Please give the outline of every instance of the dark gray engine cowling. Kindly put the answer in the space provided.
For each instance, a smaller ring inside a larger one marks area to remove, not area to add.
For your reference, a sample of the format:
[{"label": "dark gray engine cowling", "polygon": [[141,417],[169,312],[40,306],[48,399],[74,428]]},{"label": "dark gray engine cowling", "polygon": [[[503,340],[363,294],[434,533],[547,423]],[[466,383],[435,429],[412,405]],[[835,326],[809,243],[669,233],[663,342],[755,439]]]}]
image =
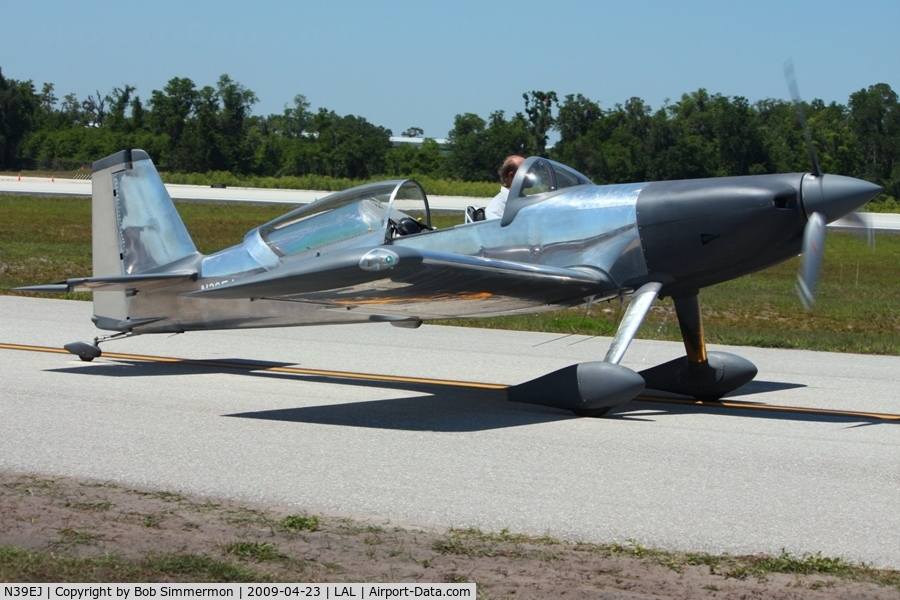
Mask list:
[{"label": "dark gray engine cowling", "polygon": [[638,224],[645,261],[652,278],[667,283],[661,295],[689,292],[759,270],[797,255],[800,251],[803,229],[806,219],[799,204],[799,192],[803,173],[654,182],[647,185],[639,195],[636,206]]},{"label": "dark gray engine cowling", "polygon": [[572,365],[527,382],[509,388],[507,394],[510,401],[536,404],[574,411],[587,411],[611,408],[622,404],[636,397],[645,387],[644,379],[632,370],[620,365],[598,361]]}]

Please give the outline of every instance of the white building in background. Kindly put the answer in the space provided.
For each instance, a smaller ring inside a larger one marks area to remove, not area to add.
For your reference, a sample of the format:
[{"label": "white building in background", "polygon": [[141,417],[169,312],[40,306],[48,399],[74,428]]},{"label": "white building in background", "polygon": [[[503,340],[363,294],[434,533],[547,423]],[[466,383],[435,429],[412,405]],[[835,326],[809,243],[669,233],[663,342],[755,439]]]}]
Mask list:
[{"label": "white building in background", "polygon": [[[427,138],[395,136],[391,136],[390,141],[394,147],[402,145],[406,145],[421,146],[425,139],[430,139]],[[434,140],[438,145],[441,151],[445,153],[449,151],[449,141],[445,138],[429,138]]]}]

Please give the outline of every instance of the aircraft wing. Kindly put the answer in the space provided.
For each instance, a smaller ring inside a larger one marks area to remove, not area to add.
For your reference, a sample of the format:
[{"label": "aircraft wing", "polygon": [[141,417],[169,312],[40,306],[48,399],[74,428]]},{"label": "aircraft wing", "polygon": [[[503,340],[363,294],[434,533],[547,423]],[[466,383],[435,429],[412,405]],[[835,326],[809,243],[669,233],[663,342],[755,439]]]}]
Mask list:
[{"label": "aircraft wing", "polygon": [[[186,294],[194,297],[227,299],[252,298],[307,302],[380,315],[408,316],[412,313],[421,318],[434,318],[503,312],[513,308],[544,305],[563,306],[582,303],[587,297],[608,295],[618,288],[606,272],[590,267],[562,268],[415,249],[398,246],[382,246],[372,249],[357,249],[325,257],[307,260],[295,265]],[[482,307],[473,311],[476,302]]]}]

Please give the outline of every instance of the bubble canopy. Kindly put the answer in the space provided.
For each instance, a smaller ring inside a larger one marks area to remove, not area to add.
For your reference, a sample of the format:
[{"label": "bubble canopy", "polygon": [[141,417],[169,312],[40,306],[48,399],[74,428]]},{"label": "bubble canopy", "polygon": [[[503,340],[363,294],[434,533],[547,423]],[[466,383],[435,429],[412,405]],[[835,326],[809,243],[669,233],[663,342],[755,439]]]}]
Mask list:
[{"label": "bubble canopy", "polygon": [[421,185],[412,180],[391,180],[363,185],[330,195],[288,213],[260,227],[259,235],[268,247],[279,256],[284,257],[337,244],[369,234],[378,239],[377,243],[388,242],[393,236],[393,225],[408,216],[403,210],[424,211],[424,225],[430,229],[430,211],[425,193]]},{"label": "bubble canopy", "polygon": [[519,167],[511,183],[507,203],[501,225],[507,225],[513,220],[518,211],[525,207],[551,197],[561,190],[584,185],[593,185],[590,179],[584,175],[565,165],[542,157],[529,157]]}]

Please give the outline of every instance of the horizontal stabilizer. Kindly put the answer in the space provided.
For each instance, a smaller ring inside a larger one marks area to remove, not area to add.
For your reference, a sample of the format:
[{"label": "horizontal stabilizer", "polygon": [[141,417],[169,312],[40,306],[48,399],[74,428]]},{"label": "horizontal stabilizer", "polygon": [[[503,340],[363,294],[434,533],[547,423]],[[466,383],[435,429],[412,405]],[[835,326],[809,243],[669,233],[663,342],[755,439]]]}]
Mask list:
[{"label": "horizontal stabilizer", "polygon": [[14,288],[14,291],[22,291],[44,293],[66,293],[72,290],[70,288],[66,283],[59,283],[55,284],[47,284],[31,286],[27,286]]},{"label": "horizontal stabilizer", "polygon": [[64,293],[76,291],[121,291],[139,289],[145,289],[149,287],[163,287],[190,280],[195,279],[197,274],[193,271],[179,271],[164,273],[148,273],[128,275],[74,278],[54,284],[19,287],[14,290],[19,291],[54,293]]}]

